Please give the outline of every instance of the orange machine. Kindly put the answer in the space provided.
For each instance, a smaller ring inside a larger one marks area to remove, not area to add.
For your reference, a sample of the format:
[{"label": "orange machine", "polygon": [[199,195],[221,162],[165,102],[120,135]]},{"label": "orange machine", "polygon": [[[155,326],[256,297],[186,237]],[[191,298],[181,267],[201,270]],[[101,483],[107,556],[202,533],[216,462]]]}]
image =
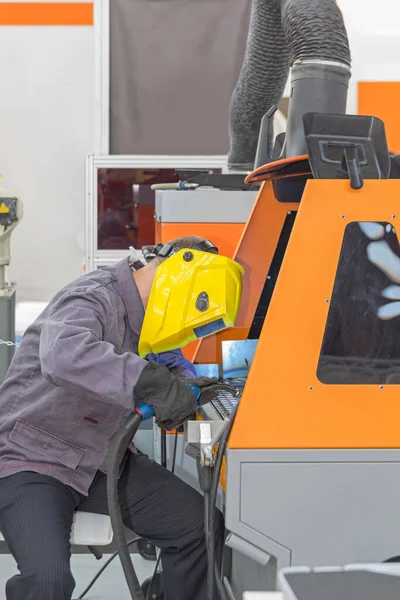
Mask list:
[{"label": "orange machine", "polygon": [[[260,333],[258,346],[229,443],[230,448],[392,448],[400,444],[400,413],[397,409],[397,386],[400,381],[400,347],[393,329],[400,315],[400,252],[396,231],[398,180],[376,180],[390,175],[390,161],[382,122],[372,118],[337,116],[333,122],[342,124],[341,136],[327,135],[323,114],[308,120],[308,137],[311,151],[322,147],[326,138],[339,156],[339,161],[322,153],[299,157],[297,177],[309,178],[312,173],[330,175],[347,175],[348,179],[317,179],[307,183],[280,268]],[[280,204],[279,197],[273,198],[274,182],[291,176],[282,171],[297,159],[268,164],[255,172],[247,179],[264,178],[264,183],[245,234],[245,238],[259,207],[271,207],[266,216],[281,225],[280,215],[271,208]],[[239,247],[236,256],[248,270],[248,288],[259,295],[260,281],[267,281],[271,260],[257,260],[258,272],[254,267],[258,237],[252,233],[253,249]],[[352,144],[356,150],[353,163],[343,161],[340,154]],[[259,390],[268,379],[268,401],[259,406]],[[256,407],[260,419],[250,427]],[[369,177],[375,176],[375,180],[363,181],[363,168]],[[362,135],[364,126],[375,133]],[[355,143],[352,128],[356,130],[359,137]],[[282,388],[282,383],[287,377],[290,368],[290,377]]]},{"label": "orange machine", "polygon": [[[227,459],[225,523],[229,532],[227,543],[233,550],[231,586],[239,598],[241,589],[275,590],[277,568],[292,565],[322,566],[362,562],[380,562],[400,554],[400,522],[397,515],[400,498],[400,413],[398,401],[400,378],[400,348],[398,327],[400,315],[400,249],[396,226],[399,217],[400,179],[389,180],[393,174],[382,121],[371,117],[313,114],[303,117],[308,155],[267,164],[247,178],[264,181],[234,257],[246,268],[243,303],[237,325],[230,338],[258,340],[228,443]],[[220,345],[220,335],[201,341],[196,356]]]},{"label": "orange machine", "polygon": [[198,235],[211,240],[216,244],[222,254],[232,258],[258,193],[254,191],[224,191],[216,189],[200,189],[193,191],[157,190],[156,195],[155,209],[156,229],[156,243],[165,243],[172,239],[188,235]]},{"label": "orange machine", "polygon": [[[385,244],[395,252],[387,258],[400,264],[397,235],[394,231],[398,210],[399,181],[366,181],[361,192],[350,188],[348,181],[310,181],[304,193],[268,311],[229,444],[230,448],[392,448],[400,446],[400,416],[397,385],[400,381],[400,370],[397,377],[383,365],[375,373],[373,361],[399,361],[394,365],[400,368],[400,343],[398,356],[384,352],[380,357],[375,340],[365,340],[365,356],[359,357],[360,349],[355,341],[356,352],[349,356],[333,355],[330,365],[321,365],[324,337],[329,334],[329,328],[336,328],[335,335],[344,336],[340,328],[347,326],[346,336],[358,336],[364,322],[349,322],[347,314],[342,315],[343,323],[337,323],[340,302],[348,304],[348,299],[334,295],[335,278],[347,276],[339,269],[342,245],[358,244],[364,248],[363,233],[357,222],[378,223],[382,238],[372,238],[365,251],[375,244]],[[399,318],[397,314],[389,320],[382,320],[374,330],[367,332],[366,338],[385,332],[388,327],[396,327]],[[256,204],[266,203],[273,184],[266,182]],[[268,401],[260,403],[260,391],[265,384],[268,380]],[[365,303],[365,311],[379,299],[356,299]],[[398,284],[397,274],[393,279],[387,274],[387,287]],[[343,341],[326,341],[333,347],[346,347]],[[384,293],[384,286],[379,291],[371,281],[371,294]],[[335,385],[335,367],[347,371],[337,375],[339,385]],[[352,248],[352,253],[361,261],[360,248]],[[378,269],[375,263],[370,264],[371,270]],[[367,372],[361,367],[364,360],[366,365]],[[260,418],[254,422],[255,411]],[[371,272],[362,275],[372,278]],[[349,286],[350,293],[358,293]],[[351,312],[351,306],[342,310]],[[342,257],[343,267],[347,257]],[[385,306],[383,295],[380,302]],[[397,293],[400,300],[400,285]],[[368,355],[371,349],[375,356]],[[370,321],[370,314],[364,317]]]}]

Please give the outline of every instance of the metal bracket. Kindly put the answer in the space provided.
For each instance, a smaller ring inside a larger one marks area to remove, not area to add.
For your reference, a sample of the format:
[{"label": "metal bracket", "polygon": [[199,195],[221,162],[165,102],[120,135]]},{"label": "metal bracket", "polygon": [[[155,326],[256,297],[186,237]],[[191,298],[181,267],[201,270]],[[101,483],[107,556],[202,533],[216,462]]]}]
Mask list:
[{"label": "metal bracket", "polygon": [[191,420],[186,422],[185,427],[185,441],[190,444],[194,444],[197,445],[201,444],[200,424],[206,423],[210,427],[211,435],[211,443],[213,447],[218,442],[225,430],[229,425],[230,421],[228,420],[209,421],[195,420]]},{"label": "metal bracket", "polygon": [[211,423],[202,421],[204,422],[200,422],[200,463],[202,467],[206,467],[209,468],[214,466],[214,462],[212,438]]},{"label": "metal bracket", "polygon": [[263,567],[265,567],[268,563],[272,557],[272,556],[259,548],[250,543],[246,540],[231,532],[227,535],[226,542],[225,542],[227,546],[249,558],[251,560],[257,563]]}]

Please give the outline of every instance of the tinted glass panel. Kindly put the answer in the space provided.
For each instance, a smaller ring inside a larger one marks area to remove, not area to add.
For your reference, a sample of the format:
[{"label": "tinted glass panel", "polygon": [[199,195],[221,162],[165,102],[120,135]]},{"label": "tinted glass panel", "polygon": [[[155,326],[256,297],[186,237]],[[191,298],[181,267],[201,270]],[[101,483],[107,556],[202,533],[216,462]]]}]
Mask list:
[{"label": "tinted glass panel", "polygon": [[[137,248],[146,245],[155,244],[155,225],[154,221],[155,199],[155,192],[151,190],[151,185],[158,183],[170,183],[185,180],[193,174],[180,172],[179,176],[175,173],[175,169],[111,168],[98,170],[98,250],[126,250],[132,245]],[[221,171],[214,169],[215,174]]]},{"label": "tinted glass panel", "polygon": [[320,381],[327,384],[400,384],[400,255],[398,238],[393,226],[388,223],[368,223],[351,223],[346,227],[327,322],[317,374]]}]

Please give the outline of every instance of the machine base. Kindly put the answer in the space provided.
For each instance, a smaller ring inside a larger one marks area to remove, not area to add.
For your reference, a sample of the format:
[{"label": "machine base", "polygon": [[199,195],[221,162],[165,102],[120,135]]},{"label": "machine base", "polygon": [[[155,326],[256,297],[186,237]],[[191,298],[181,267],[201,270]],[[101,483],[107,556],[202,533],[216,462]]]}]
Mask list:
[{"label": "machine base", "polygon": [[[276,573],[280,568],[297,565],[315,567],[329,564],[366,563],[381,562],[400,554],[400,522],[397,517],[400,498],[400,450],[229,450],[226,501],[226,525],[231,534],[229,542],[234,551],[233,588],[238,598],[243,589],[270,591],[276,590]],[[252,587],[248,588],[249,561],[254,563],[252,570]],[[240,553],[249,560],[240,560]]]}]

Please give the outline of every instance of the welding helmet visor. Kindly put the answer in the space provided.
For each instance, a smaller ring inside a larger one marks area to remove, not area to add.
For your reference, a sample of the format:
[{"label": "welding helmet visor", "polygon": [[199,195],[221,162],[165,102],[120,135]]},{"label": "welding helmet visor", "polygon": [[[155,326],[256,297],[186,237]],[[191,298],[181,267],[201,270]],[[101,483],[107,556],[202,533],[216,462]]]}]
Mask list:
[{"label": "welding helmet visor", "polygon": [[144,317],[139,343],[139,356],[144,357],[151,353],[160,353],[184,347],[191,342],[215,333],[226,328],[234,326],[241,301],[243,268],[234,260],[217,254],[218,250],[211,242],[203,241],[196,248],[173,250],[168,244],[155,251],[155,255],[167,257],[164,261],[157,267]]}]

